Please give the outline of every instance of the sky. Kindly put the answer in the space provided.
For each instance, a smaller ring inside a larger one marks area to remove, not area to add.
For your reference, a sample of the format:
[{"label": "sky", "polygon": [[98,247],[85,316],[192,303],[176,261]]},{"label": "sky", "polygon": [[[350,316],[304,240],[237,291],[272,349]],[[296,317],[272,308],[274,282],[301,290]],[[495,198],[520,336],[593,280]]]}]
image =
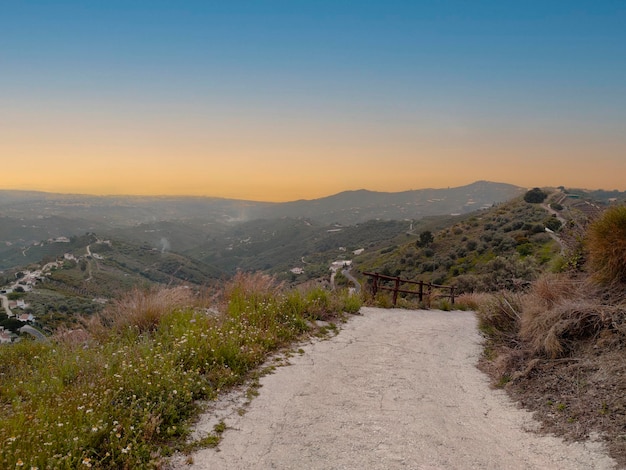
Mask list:
[{"label": "sky", "polygon": [[389,191],[459,186],[483,179],[527,187],[554,186],[626,191],[626,2],[605,0],[450,1],[442,0],[344,0],[28,1],[2,1],[0,14],[0,188],[86,194],[193,195],[268,201],[312,199],[354,189]]}]

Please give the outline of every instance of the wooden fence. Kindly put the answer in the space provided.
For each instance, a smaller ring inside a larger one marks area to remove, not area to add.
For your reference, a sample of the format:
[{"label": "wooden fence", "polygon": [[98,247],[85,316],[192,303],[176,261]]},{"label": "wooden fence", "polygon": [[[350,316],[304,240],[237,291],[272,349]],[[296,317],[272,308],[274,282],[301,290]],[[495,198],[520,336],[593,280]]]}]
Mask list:
[{"label": "wooden fence", "polygon": [[[380,289],[393,292],[393,305],[395,306],[397,303],[398,294],[401,293],[413,295],[417,295],[421,303],[427,297],[429,305],[432,297],[448,297],[453,305],[455,301],[455,287],[435,284],[419,281],[413,281],[391,276],[384,275],[377,273],[364,272],[363,274],[373,278],[372,291],[374,297]],[[412,290],[403,286],[408,284],[417,286],[417,290]],[[445,291],[437,294],[432,294],[435,289],[441,291]],[[392,287],[388,284],[392,282]]]}]

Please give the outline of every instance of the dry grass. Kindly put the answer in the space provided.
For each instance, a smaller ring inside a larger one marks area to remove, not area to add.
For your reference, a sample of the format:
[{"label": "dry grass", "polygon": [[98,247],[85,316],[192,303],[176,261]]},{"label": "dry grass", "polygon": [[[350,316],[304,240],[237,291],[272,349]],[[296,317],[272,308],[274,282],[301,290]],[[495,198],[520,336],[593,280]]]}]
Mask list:
[{"label": "dry grass", "polygon": [[231,299],[239,293],[243,293],[247,296],[258,297],[275,296],[285,289],[284,283],[277,281],[275,277],[265,273],[259,272],[248,273],[239,271],[230,281],[226,283],[223,289],[223,297],[226,299]]},{"label": "dry grass", "polygon": [[480,305],[486,302],[490,294],[484,293],[472,292],[474,293],[464,293],[455,298],[455,305],[459,308],[463,310],[471,310],[476,311],[479,309]]},{"label": "dry grass", "polygon": [[532,284],[529,298],[527,302],[531,299],[536,299],[539,304],[544,308],[551,308],[564,299],[577,298],[581,296],[581,292],[588,288],[593,288],[590,286],[586,286],[584,282],[566,276],[550,273],[546,273],[541,276]]},{"label": "dry grass", "polygon": [[520,336],[533,355],[544,355],[550,358],[557,358],[567,355],[573,344],[577,341],[597,336],[602,330],[610,327],[614,319],[622,309],[618,305],[602,302],[603,293],[592,283],[587,280],[574,279],[564,275],[544,275],[535,283],[529,293],[523,297],[523,312],[520,325]]},{"label": "dry grass", "polygon": [[518,335],[523,308],[522,303],[522,294],[504,291],[499,293],[486,296],[482,301],[477,311],[479,329],[488,337],[506,344],[515,343]]},{"label": "dry grass", "polygon": [[61,343],[70,349],[74,349],[79,347],[83,347],[88,344],[92,338],[91,334],[84,328],[71,329],[64,326],[57,329],[51,339],[56,343]]},{"label": "dry grass", "polygon": [[595,279],[606,285],[626,283],[626,206],[616,206],[606,210],[600,218],[590,225],[587,231],[586,246],[589,256],[589,262],[594,274]]},{"label": "dry grass", "polygon": [[566,275],[546,274],[536,281],[528,292],[521,294],[504,292],[477,299],[479,306],[478,310],[479,327],[486,336],[508,349],[523,349],[532,356],[547,357],[553,359],[567,356],[577,341],[598,337],[603,330],[609,329],[620,335],[625,328],[623,319],[626,309],[620,301],[616,302],[610,291],[600,291],[597,285],[587,280],[574,279]]},{"label": "dry grass", "polygon": [[590,301],[582,299],[565,299],[551,309],[542,312],[530,311],[525,313],[520,331],[521,338],[529,345],[533,354],[543,354],[553,359],[564,356],[568,353],[575,342],[598,335],[610,322],[612,308],[598,305]]},{"label": "dry grass", "polygon": [[118,332],[129,327],[135,328],[140,332],[153,331],[159,324],[163,316],[175,310],[187,308],[193,306],[195,302],[189,289],[182,287],[165,289],[134,289],[113,302],[102,312],[89,320],[87,326],[90,332],[97,337],[106,337],[112,332]]}]

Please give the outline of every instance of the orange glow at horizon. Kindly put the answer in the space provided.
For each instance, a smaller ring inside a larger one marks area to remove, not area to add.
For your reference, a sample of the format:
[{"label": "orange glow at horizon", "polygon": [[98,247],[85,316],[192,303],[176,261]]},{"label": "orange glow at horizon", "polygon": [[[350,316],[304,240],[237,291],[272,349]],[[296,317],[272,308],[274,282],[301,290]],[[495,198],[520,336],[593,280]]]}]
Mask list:
[{"label": "orange glow at horizon", "polygon": [[173,195],[217,197],[275,202],[319,198],[347,190],[363,189],[392,192],[414,189],[460,186],[481,180],[509,183],[525,187],[562,185],[592,189],[626,190],[626,160],[615,156],[626,154],[626,142],[604,136],[549,135],[530,130],[506,133],[501,130],[428,128],[413,127],[405,122],[376,127],[371,123],[354,123],[342,126],[335,123],[307,122],[294,123],[266,121],[254,116],[238,120],[225,120],[220,124],[155,118],[142,120],[137,116],[115,119],[108,114],[80,123],[76,117],[62,116],[52,124],[32,114],[20,116],[19,125],[0,128],[0,152],[7,169],[0,188],[100,195]]}]

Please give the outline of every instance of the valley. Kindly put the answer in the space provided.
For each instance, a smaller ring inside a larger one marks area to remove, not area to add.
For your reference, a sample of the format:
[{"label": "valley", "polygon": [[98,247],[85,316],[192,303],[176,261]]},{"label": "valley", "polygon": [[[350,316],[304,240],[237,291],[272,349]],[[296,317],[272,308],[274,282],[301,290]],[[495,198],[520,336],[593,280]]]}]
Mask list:
[{"label": "valley", "polygon": [[[19,286],[24,292],[11,292],[13,305],[33,323],[49,334],[61,325],[74,325],[81,316],[98,313],[109,300],[135,287],[184,286],[193,290],[212,288],[238,272],[263,271],[292,286],[313,281],[334,286],[336,271],[341,283],[351,283],[333,264],[352,263],[355,282],[366,283],[360,272],[369,271],[439,284],[453,283],[461,293],[523,287],[544,270],[557,269],[562,260],[555,233],[544,229],[556,217],[576,223],[575,213],[582,217],[591,206],[579,191],[555,191],[552,204],[561,211],[521,202],[521,188],[498,183],[478,182],[465,187],[397,193],[347,192],[318,200],[287,203],[265,203],[205,198],[103,197],[0,191],[0,286],[10,291]],[[0,311],[0,322],[16,330],[15,315]],[[623,194],[594,192],[603,198],[598,204],[623,198]],[[420,244],[421,235],[434,234],[432,242]]]}]

